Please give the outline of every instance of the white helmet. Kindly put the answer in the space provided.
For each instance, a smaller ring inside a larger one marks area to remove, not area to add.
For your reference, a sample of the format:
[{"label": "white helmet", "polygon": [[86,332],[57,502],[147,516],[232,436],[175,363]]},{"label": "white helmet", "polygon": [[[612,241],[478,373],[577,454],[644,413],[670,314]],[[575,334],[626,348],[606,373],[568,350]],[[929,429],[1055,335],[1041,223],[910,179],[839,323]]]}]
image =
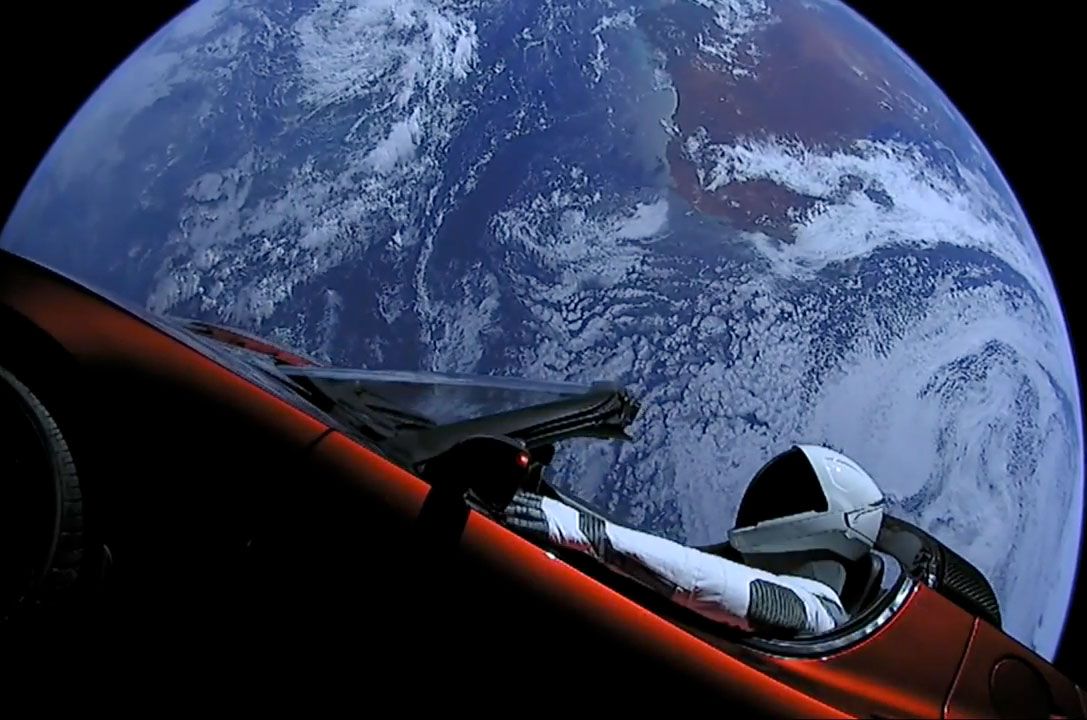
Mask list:
[{"label": "white helmet", "polygon": [[796,445],[767,462],[752,479],[740,503],[735,526],[729,533],[730,545],[744,555],[829,552],[847,560],[857,560],[873,548],[882,523],[884,496],[870,476],[854,462],[840,453],[820,446]]}]

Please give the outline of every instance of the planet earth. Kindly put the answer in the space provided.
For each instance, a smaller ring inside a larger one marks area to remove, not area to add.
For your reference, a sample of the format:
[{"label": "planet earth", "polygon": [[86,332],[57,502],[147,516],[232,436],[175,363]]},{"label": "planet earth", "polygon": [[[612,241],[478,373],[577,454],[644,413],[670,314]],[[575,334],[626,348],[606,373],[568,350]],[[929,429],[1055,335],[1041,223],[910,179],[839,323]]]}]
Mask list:
[{"label": "planet earth", "polygon": [[1053,657],[1068,611],[1081,531],[1083,451],[1079,390],[1066,324],[1043,253],[1013,192],[969,123],[917,65],[867,21],[839,1],[719,0],[462,0],[201,0],[148,39],[89,98],[41,161],[0,236],[1,244],[155,311],[233,324],[339,365],[623,383],[644,403],[629,443],[585,442],[556,458],[554,481],[630,525],[694,544],[723,539],[746,483],[766,460],[796,442],[824,444],[852,456],[882,485],[892,511],[922,526],[981,568],[997,591],[1007,632],[1048,659]]}]

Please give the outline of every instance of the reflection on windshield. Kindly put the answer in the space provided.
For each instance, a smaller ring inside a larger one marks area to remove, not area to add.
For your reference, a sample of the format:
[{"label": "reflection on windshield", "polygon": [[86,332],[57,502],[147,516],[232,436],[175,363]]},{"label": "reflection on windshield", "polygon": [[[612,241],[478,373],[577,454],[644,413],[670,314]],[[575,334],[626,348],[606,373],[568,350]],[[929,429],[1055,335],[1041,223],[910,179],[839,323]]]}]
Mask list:
[{"label": "reflection on windshield", "polygon": [[582,383],[532,380],[514,377],[500,376],[401,370],[372,370],[336,367],[306,367],[291,371],[305,374],[311,377],[319,377],[331,379],[350,379],[370,383],[396,383],[456,386],[487,386],[495,388],[551,393],[556,397],[582,394],[596,386]]},{"label": "reflection on windshield", "polygon": [[287,376],[344,382],[360,391],[379,397],[398,408],[427,418],[438,424],[445,424],[581,395],[593,389],[592,385],[574,383],[527,380],[509,377],[414,371],[376,371],[346,368],[305,367],[301,368],[280,368]]}]

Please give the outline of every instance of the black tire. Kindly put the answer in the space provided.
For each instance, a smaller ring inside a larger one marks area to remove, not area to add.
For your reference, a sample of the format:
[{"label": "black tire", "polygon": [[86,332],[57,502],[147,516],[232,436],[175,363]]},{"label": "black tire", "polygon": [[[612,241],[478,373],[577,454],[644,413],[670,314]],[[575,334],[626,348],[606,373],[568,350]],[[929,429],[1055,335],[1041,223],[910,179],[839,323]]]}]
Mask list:
[{"label": "black tire", "polygon": [[4,548],[0,562],[0,622],[13,619],[31,610],[56,607],[72,594],[78,580],[86,551],[83,521],[83,495],[72,453],[55,419],[34,392],[7,370],[0,366],[0,541]]}]

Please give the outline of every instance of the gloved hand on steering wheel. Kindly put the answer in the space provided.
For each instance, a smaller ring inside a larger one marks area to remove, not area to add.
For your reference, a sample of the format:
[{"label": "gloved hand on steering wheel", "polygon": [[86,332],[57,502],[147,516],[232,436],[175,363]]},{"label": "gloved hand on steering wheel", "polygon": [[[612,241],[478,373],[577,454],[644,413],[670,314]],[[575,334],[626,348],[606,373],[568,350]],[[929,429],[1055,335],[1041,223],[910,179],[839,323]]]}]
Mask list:
[{"label": "gloved hand on steering wheel", "polygon": [[558,500],[532,493],[522,492],[517,493],[503,513],[503,521],[511,528],[541,540],[545,539],[555,546],[585,552],[603,560],[609,544],[607,521],[593,514],[582,512]]}]

